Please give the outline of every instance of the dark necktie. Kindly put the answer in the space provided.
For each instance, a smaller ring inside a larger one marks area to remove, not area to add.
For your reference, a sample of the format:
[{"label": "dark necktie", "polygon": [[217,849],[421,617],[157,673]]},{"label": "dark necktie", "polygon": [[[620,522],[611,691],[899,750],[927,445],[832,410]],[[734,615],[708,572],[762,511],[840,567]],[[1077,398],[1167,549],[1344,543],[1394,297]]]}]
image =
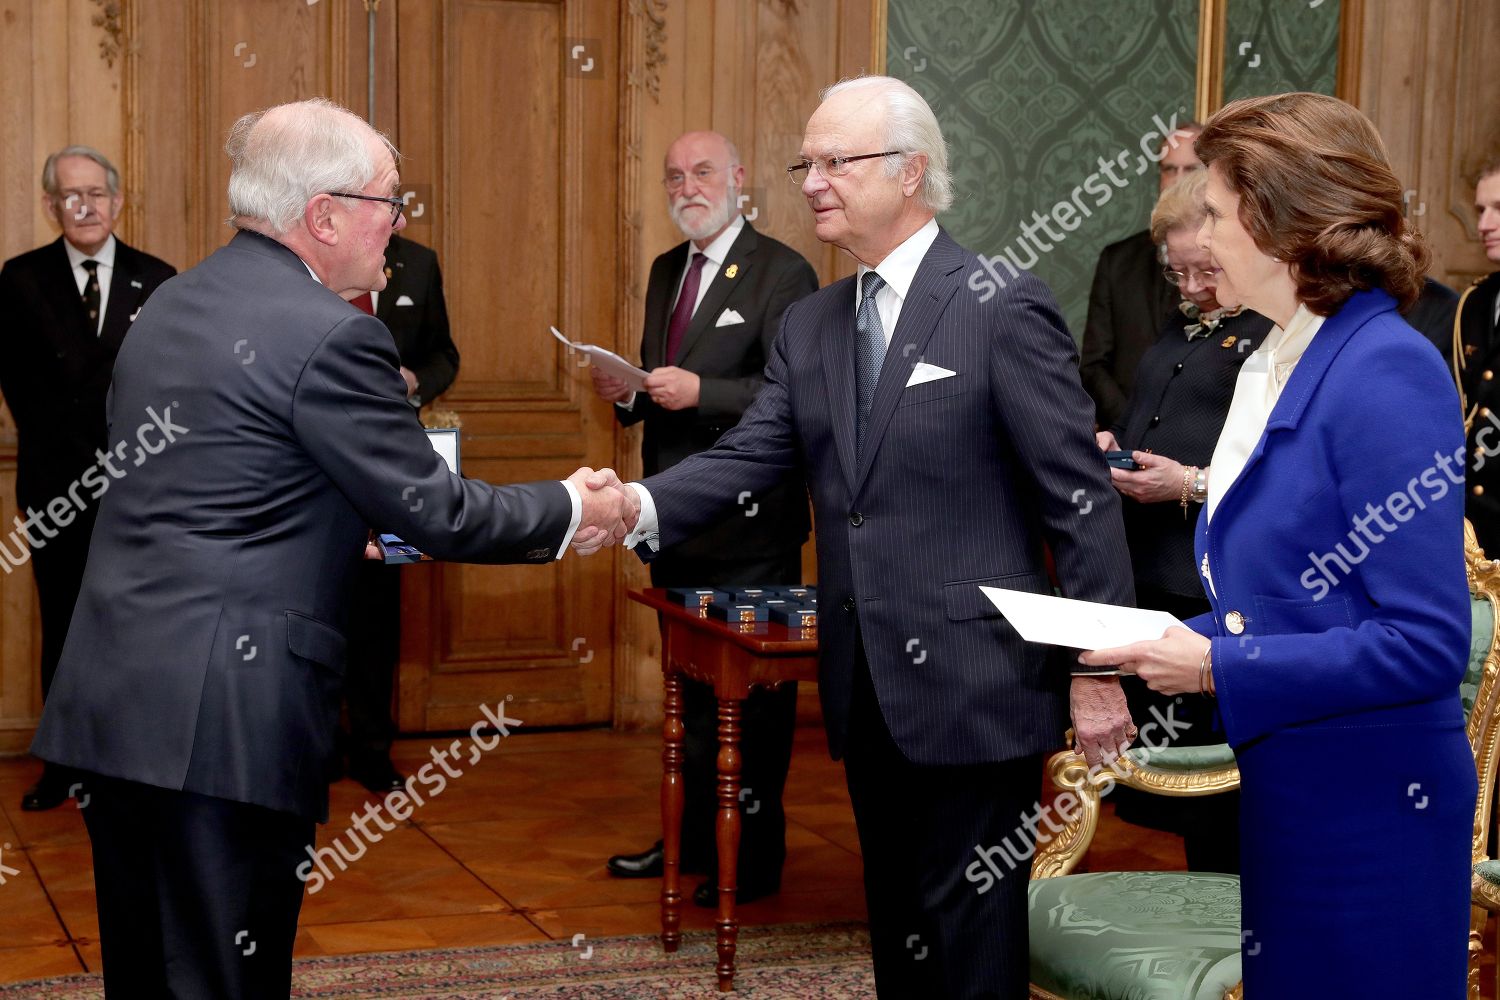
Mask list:
[{"label": "dark necktie", "polygon": [[367,291],[362,293],[351,300],[351,304],[367,314],[374,315],[373,299],[371,293]]},{"label": "dark necktie", "polygon": [[862,445],[863,434],[871,409],[874,394],[887,346],[876,303],[876,294],[886,283],[875,271],[868,271],[862,278],[861,297],[856,316],[857,350],[857,440]]},{"label": "dark necktie", "polygon": [[102,298],[100,285],[97,271],[99,264],[98,260],[88,259],[80,263],[88,275],[82,295],[84,306],[91,324],[90,330],[97,335],[99,330],[99,318]]},{"label": "dark necktie", "polygon": [[667,364],[675,366],[683,338],[690,324],[697,301],[702,268],[707,259],[704,254],[693,252],[687,270],[677,302],[669,321],[665,358]]}]

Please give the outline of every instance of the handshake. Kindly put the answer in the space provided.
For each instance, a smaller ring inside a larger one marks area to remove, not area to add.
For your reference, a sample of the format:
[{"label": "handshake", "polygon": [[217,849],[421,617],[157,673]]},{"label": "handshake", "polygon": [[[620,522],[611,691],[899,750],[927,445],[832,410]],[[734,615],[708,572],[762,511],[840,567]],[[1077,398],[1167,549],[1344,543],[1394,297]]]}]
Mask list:
[{"label": "handshake", "polygon": [[581,555],[587,555],[622,541],[636,526],[641,511],[641,503],[637,490],[621,481],[612,469],[593,470],[583,466],[567,478],[577,489],[582,501],[582,516],[570,545]]}]

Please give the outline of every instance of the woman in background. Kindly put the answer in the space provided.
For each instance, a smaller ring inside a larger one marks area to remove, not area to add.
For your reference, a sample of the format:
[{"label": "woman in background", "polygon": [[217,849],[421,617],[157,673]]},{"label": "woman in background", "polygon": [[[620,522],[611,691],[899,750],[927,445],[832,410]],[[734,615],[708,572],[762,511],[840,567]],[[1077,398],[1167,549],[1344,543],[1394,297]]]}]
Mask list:
[{"label": "woman in background", "polygon": [[1087,664],[1117,663],[1166,695],[1204,691],[1215,696],[1241,771],[1242,938],[1246,997],[1460,998],[1465,992],[1471,830],[1477,787],[1458,691],[1469,647],[1469,603],[1462,550],[1464,437],[1456,390],[1438,354],[1396,312],[1419,294],[1428,253],[1402,217],[1402,192],[1374,126],[1355,108],[1329,96],[1299,93],[1236,101],[1210,119],[1195,146],[1209,173],[1201,243],[1220,270],[1217,300],[1258,310],[1277,324],[1240,371],[1198,525],[1195,555],[1213,610],[1156,640],[1083,654]]},{"label": "woman in background", "polygon": [[[1211,610],[1194,558],[1194,535],[1200,505],[1206,500],[1212,455],[1230,405],[1238,371],[1272,326],[1270,320],[1242,306],[1227,308],[1216,300],[1217,273],[1207,251],[1198,246],[1198,233],[1204,219],[1205,172],[1195,171],[1163,192],[1151,216],[1151,239],[1160,249],[1164,275],[1181,293],[1181,302],[1138,365],[1129,404],[1113,427],[1096,435],[1102,451],[1129,450],[1140,470],[1111,469],[1113,484],[1124,497],[1122,508],[1139,607],[1169,612],[1183,621]],[[1167,798],[1118,787],[1113,794],[1119,819],[1183,835],[1187,866],[1190,871],[1239,872],[1238,791],[1201,798]],[[1156,713],[1183,726],[1175,745],[1222,744],[1225,739],[1210,698],[1194,693],[1174,697],[1150,691],[1137,677],[1122,679],[1133,719],[1140,725]]]}]

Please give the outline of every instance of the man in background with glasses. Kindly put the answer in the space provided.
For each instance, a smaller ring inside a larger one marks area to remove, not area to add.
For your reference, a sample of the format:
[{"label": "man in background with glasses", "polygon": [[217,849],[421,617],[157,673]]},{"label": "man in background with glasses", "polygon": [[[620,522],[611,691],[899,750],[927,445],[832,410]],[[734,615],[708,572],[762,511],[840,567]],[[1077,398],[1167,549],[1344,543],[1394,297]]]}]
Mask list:
[{"label": "man in background with glasses", "polygon": [[[59,226],[62,235],[52,243],[9,260],[0,271],[0,302],[6,303],[0,333],[0,383],[18,433],[17,502],[25,530],[3,541],[6,573],[31,558],[41,622],[40,684],[44,700],[48,697],[83,575],[99,494],[81,478],[107,446],[105,402],[116,355],[139,310],[158,286],[176,273],[172,265],[124,244],[113,232],[125,200],[118,171],[104,155],[91,147],[74,145],[47,156],[42,174],[44,212]],[[74,781],[66,769],[48,763],[37,783],[22,796],[22,810],[48,810],[64,802]]]},{"label": "man in background with glasses", "polygon": [[805,477],[813,497],[819,573],[819,690],[832,756],[842,758],[861,847],[877,991],[882,998],[1026,998],[1029,968],[1026,871],[993,875],[987,853],[1034,834],[1044,755],[1061,743],[1070,711],[1078,745],[1091,766],[1116,757],[1135,735],[1117,679],[1077,675],[1061,650],[1023,642],[979,587],[1051,593],[1045,551],[1049,546],[1066,597],[1128,606],[1134,594],[1117,497],[1091,433],[1092,405],[1079,382],[1074,344],[1047,286],[1029,274],[982,298],[965,285],[984,266],[934,220],[953,200],[946,145],[932,109],[911,86],[886,76],[848,80],[826,90],[789,172],[807,201],[818,238],[851,254],[858,272],[788,307],[759,395],[720,444],[643,483],[618,486],[642,508],[629,544],[649,560],[730,514],[740,492],[763,493],[789,477]]},{"label": "man in background with glasses", "polygon": [[[756,231],[739,211],[746,173],[733,142],[716,132],[696,131],[681,135],[666,151],[663,180],[672,219],[687,240],[655,259],[647,283],[641,363],[650,372],[645,393],[634,393],[624,383],[593,368],[595,388],[625,426],[644,423],[643,465],[647,476],[656,474],[709,447],[735,425],[763,383],[763,372],[786,307],[817,289],[817,276],[806,260],[791,248]],[[801,547],[810,533],[806,492],[800,478],[740,499],[737,511],[651,564],[651,580],[657,587],[745,587],[801,584]],[[775,690],[755,690],[744,706],[742,785],[759,805],[743,811],[737,899],[745,903],[778,890],[786,851],[782,796],[792,748],[798,685],[790,682]],[[698,906],[716,906],[715,814],[716,810],[717,702],[709,685],[684,680],[685,797],[681,844],[683,871],[708,875],[692,896]],[[620,878],[660,877],[663,847],[659,840],[645,851],[608,858],[607,869]]]}]

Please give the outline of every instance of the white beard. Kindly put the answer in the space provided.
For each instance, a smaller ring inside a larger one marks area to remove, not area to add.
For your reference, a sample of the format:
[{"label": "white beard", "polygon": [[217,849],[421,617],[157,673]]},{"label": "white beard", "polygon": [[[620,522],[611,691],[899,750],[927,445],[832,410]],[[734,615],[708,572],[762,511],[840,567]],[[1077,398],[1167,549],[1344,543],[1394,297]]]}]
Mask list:
[{"label": "white beard", "polygon": [[738,202],[738,191],[732,184],[727,186],[724,200],[717,206],[708,206],[710,212],[695,225],[688,222],[682,216],[683,210],[691,205],[702,205],[701,199],[697,198],[690,202],[675,198],[669,209],[672,220],[689,240],[704,239],[720,231],[731,221]]}]

